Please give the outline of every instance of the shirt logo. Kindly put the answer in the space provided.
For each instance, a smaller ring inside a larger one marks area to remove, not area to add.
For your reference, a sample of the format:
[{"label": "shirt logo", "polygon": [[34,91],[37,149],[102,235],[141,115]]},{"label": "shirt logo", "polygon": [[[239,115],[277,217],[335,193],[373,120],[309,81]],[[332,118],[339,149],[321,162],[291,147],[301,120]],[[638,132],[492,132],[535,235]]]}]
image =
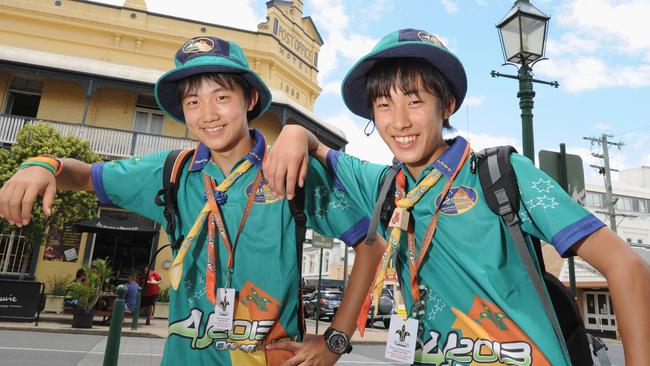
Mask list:
[{"label": "shirt logo", "polygon": [[[263,179],[259,187],[255,197],[254,204],[270,204],[278,201],[279,200],[271,191],[268,186],[268,182],[264,179]],[[245,194],[247,198],[250,194],[253,187],[253,183],[250,183],[245,190]]]},{"label": "shirt logo", "polygon": [[[473,188],[465,186],[460,186],[451,188],[440,208],[441,213],[447,215],[460,215],[472,209],[477,201],[477,192]],[[436,199],[436,206],[440,205],[442,193],[440,193]]]},{"label": "shirt logo", "polygon": [[188,53],[208,52],[214,48],[214,42],[208,38],[202,37],[200,38],[196,38],[189,41],[183,46],[183,52],[187,54]]}]

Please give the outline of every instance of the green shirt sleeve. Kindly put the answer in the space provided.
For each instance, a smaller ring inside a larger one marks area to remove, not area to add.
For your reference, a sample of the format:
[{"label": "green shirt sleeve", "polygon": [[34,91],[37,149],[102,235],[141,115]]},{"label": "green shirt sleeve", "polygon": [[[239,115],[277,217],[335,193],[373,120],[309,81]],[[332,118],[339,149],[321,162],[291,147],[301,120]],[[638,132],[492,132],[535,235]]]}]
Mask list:
[{"label": "green shirt sleeve", "polygon": [[151,219],[164,225],[163,207],[157,206],[155,202],[156,195],[162,187],[162,175],[164,163],[169,151],[161,151],[142,157],[135,157],[128,159],[93,164],[91,174],[95,192],[102,205],[115,205]]},{"label": "green shirt sleeve", "polygon": [[521,195],[521,201],[519,215],[522,222],[522,229],[526,232],[553,245],[559,254],[566,257],[574,254],[571,249],[573,245],[602,227],[604,223],[579,204],[561,188],[559,184],[542,171],[534,166],[530,160],[520,154],[512,154],[511,162],[515,172]]},{"label": "green shirt sleeve", "polygon": [[349,246],[353,246],[360,242],[366,235],[370,219],[367,211],[362,208],[357,198],[351,195],[349,190],[345,189],[330,176],[322,165],[316,159],[310,158],[309,172],[305,184],[305,211],[308,217],[308,226],[313,228],[321,234],[326,236],[339,238]]}]

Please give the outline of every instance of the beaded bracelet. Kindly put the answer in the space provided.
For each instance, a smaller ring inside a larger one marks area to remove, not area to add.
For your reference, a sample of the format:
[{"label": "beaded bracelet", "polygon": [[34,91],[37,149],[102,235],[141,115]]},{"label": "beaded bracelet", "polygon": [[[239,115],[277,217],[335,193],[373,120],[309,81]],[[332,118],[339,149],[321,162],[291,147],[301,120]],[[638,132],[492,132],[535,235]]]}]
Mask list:
[{"label": "beaded bracelet", "polygon": [[50,155],[41,155],[41,156],[30,158],[25,161],[19,166],[17,170],[21,170],[28,167],[33,166],[39,166],[49,170],[53,175],[58,176],[61,172],[63,167],[63,163],[60,159]]}]

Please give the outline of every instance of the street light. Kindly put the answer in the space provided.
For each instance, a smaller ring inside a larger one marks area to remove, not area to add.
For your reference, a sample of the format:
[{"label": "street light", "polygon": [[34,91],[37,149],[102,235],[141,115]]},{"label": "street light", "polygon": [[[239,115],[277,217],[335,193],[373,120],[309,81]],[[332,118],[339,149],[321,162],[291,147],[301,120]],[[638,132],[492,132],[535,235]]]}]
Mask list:
[{"label": "street light", "polygon": [[517,95],[520,101],[522,124],[522,138],[524,154],[534,162],[533,113],[533,99],[535,95],[532,82],[536,82],[553,86],[557,88],[560,84],[556,81],[551,82],[534,79],[532,75],[532,67],[536,62],[544,59],[547,31],[550,18],[534,6],[527,0],[516,0],[512,8],[496,26],[498,30],[505,61],[504,65],[509,64],[518,68],[518,75],[510,75],[499,73],[493,70],[491,72],[491,77],[505,77],[519,80],[519,91]]}]

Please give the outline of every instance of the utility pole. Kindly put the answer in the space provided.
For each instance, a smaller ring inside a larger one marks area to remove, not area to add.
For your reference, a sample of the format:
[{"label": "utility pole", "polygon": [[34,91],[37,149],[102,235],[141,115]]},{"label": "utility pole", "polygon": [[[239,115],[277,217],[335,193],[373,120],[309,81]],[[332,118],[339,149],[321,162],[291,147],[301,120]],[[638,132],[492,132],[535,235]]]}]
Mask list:
[{"label": "utility pole", "polygon": [[602,213],[606,214],[609,218],[611,230],[616,233],[617,229],[615,206],[616,201],[613,198],[611,179],[610,171],[619,171],[611,168],[610,169],[608,148],[610,144],[616,146],[620,149],[624,144],[621,142],[617,143],[609,142],[607,137],[613,137],[612,135],[602,134],[600,138],[588,137],[582,137],[586,140],[592,141],[592,143],[600,143],[602,146],[603,154],[592,153],[592,156],[603,159],[604,166],[590,165],[590,166],[599,170],[599,173],[604,175],[606,195],[606,205],[607,211]]}]

